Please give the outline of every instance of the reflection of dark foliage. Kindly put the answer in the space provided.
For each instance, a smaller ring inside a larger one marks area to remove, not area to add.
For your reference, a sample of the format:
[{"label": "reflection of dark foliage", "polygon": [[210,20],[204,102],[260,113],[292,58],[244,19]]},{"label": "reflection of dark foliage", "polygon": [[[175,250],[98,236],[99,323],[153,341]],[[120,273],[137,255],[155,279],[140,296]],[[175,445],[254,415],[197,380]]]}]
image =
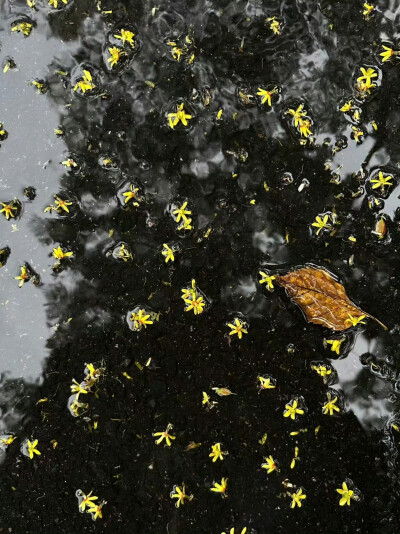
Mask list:
[{"label": "reflection of dark foliage", "polygon": [[[342,133],[346,122],[335,112],[339,97],[349,93],[353,68],[376,35],[361,33],[359,43],[341,29],[344,2],[323,3],[322,16],[312,2],[219,2],[217,8],[208,2],[178,2],[162,5],[152,21],[146,2],[118,3],[112,19],[103,19],[89,4],[76,1],[69,11],[49,18],[51,32],[68,42],[85,30],[80,25],[87,10],[94,19],[93,36],[85,35],[81,51],[64,66],[71,71],[79,64],[93,64],[101,80],[103,94],[95,100],[73,96],[69,83],[53,73],[62,66],[51,65],[48,97],[57,105],[71,104],[59,117],[69,152],[79,160],[79,172],[66,173],[59,187],[78,205],[70,218],[50,215],[35,223],[38,238],[50,247],[60,243],[76,253],[46,291],[49,322],[61,323],[48,345],[52,354],[45,363],[44,380],[39,387],[26,386],[17,408],[27,416],[15,430],[38,439],[42,457],[18,462],[18,447],[10,447],[1,470],[2,526],[30,534],[70,534],[78,531],[115,533],[219,533],[233,525],[280,533],[341,532],[370,534],[398,532],[394,518],[397,481],[387,476],[382,435],[372,430],[368,437],[351,411],[335,419],[320,414],[326,391],[321,379],[310,372],[310,362],[332,356],[322,343],[328,333],[303,321],[300,311],[278,290],[266,298],[254,284],[260,264],[283,268],[311,261],[338,273],[352,299],[391,327],[400,296],[390,293],[391,301],[383,310],[381,299],[388,295],[397,270],[398,237],[395,222],[388,223],[392,236],[391,249],[377,246],[366,230],[374,219],[365,202],[356,205],[352,194],[358,184],[351,177],[338,189],[323,166],[332,151],[325,146],[304,152],[285,130],[282,115],[285,99],[305,97],[321,130]],[[106,75],[101,63],[104,35],[125,17],[137,27],[143,48],[123,76]],[[88,411],[75,420],[66,409],[72,377],[80,381],[88,361],[107,368],[96,395],[87,395]],[[242,110],[234,92],[239,84],[254,86],[277,83],[284,87],[281,104],[267,116],[257,107]],[[192,69],[172,61],[164,42],[169,30],[182,34],[193,27],[198,57]],[[166,125],[164,111],[180,98],[186,98],[197,114],[190,132],[171,132]],[[184,314],[180,291],[193,277],[212,303],[209,311],[198,318]],[[178,237],[168,208],[174,199],[188,199],[195,215],[196,231],[184,239]],[[342,224],[327,246],[308,231],[315,214],[334,208]],[[136,335],[124,323],[127,310],[142,302],[161,314],[159,323]],[[105,498],[104,519],[95,525],[86,514],[79,514],[75,492],[79,488]],[[241,311],[250,322],[249,334],[239,345],[225,335],[225,321],[232,310]],[[348,476],[363,493],[363,500],[349,512],[339,508],[336,490]],[[307,501],[295,514],[282,496],[284,478],[306,489]],[[145,193],[140,208],[122,207],[116,192],[132,179]],[[301,422],[289,425],[282,415],[285,403],[298,394],[304,396],[308,410]],[[218,406],[208,413],[201,405],[201,393],[215,386],[227,386],[239,396],[218,399]],[[292,77],[302,61],[321,47],[327,51],[327,63],[308,65],[308,77],[293,86]],[[196,498],[177,512],[169,496],[173,486],[184,481]],[[285,20],[287,32],[281,41],[267,36],[264,19],[276,13]],[[180,239],[183,247],[174,266],[166,266],[160,253],[162,243]],[[155,445],[151,432],[164,430],[170,421],[177,438],[170,450]],[[133,251],[133,263],[115,262],[106,252],[121,240]],[[277,381],[278,389],[257,394],[257,374],[270,373]],[[212,464],[208,456],[212,444],[220,440],[230,455],[222,463]],[[212,482],[228,476],[228,498],[225,502],[208,490]],[[263,456],[276,455],[282,472],[268,476],[260,468]],[[375,116],[389,123],[390,105],[384,100],[370,104]],[[374,390],[370,372],[362,371],[358,385],[363,394]],[[107,170],[98,161],[111,153],[118,163],[117,169]],[[208,86],[214,98],[209,108],[203,106],[201,95]],[[292,472],[288,467],[297,443],[301,458]],[[340,38],[336,46],[326,27],[331,19]],[[243,149],[250,155],[246,163],[237,163],[233,154]],[[227,117],[218,127],[212,120],[221,107]],[[312,185],[300,195],[297,187],[305,177]],[[200,449],[183,452],[190,441],[202,442]],[[377,148],[389,131],[389,124],[378,136]],[[301,427],[308,431],[292,438],[288,433]],[[284,172],[293,174],[294,184],[285,183]],[[354,253],[357,257],[357,270],[347,262]],[[140,371],[135,362],[143,366],[150,356],[153,364]],[[347,239],[350,232],[358,236],[357,246]],[[397,149],[385,143],[386,148],[395,159]],[[265,431],[268,435],[266,446],[258,443]],[[371,324],[369,336],[377,336],[377,327]],[[242,36],[246,35],[244,50],[239,51]],[[47,403],[35,405],[40,398],[49,398]],[[154,90],[145,83],[146,79],[155,82]]]}]

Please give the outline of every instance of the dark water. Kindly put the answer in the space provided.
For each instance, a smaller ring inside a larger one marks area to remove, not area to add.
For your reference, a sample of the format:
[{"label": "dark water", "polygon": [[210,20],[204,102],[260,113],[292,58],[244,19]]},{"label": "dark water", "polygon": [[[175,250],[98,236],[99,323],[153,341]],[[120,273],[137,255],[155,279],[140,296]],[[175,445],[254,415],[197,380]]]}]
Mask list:
[{"label": "dark water", "polygon": [[[1,0],[0,63],[14,66],[1,75],[0,120],[8,134],[0,149],[0,200],[6,204],[14,198],[15,218],[0,217],[0,247],[11,252],[1,270],[1,434],[17,438],[0,453],[0,531],[21,534],[75,534],[82,532],[169,534],[240,532],[246,526],[249,533],[399,533],[398,422],[399,396],[399,235],[400,151],[399,144],[400,64],[396,58],[381,64],[381,42],[398,50],[400,9],[396,0],[380,0],[367,21],[362,1],[323,0],[207,1],[71,1],[55,8],[40,0],[32,9],[23,1]],[[309,262],[336,274],[355,303],[388,326],[387,332],[371,321],[338,335],[308,322],[280,288],[267,293],[258,272],[282,273]],[[378,86],[359,106],[359,119],[338,110],[351,96],[361,67],[374,67]],[[72,379],[83,382],[87,362],[103,370],[88,394],[81,394],[78,418],[69,411]],[[304,145],[286,110],[303,105],[309,116],[314,139]],[[203,313],[186,312],[181,293],[194,279],[207,304]],[[96,521],[78,509],[78,489],[107,501]],[[146,309],[155,322],[137,333],[129,328],[128,311]],[[193,230],[180,230],[172,212],[188,201]],[[282,417],[287,402],[301,398],[306,413],[293,420]],[[183,102],[189,126],[168,127],[168,116]],[[177,509],[170,491],[184,483],[194,498]],[[359,499],[340,507],[338,490],[347,479]],[[339,397],[340,413],[332,416],[322,414],[328,390]],[[87,69],[96,87],[83,95],[73,89]],[[242,340],[227,334],[236,316],[248,324]],[[171,422],[172,446],[156,445],[153,433],[164,431]],[[392,186],[378,190],[371,187],[379,171],[392,176]],[[113,37],[124,27],[135,33],[135,48]],[[328,385],[311,367],[316,361],[333,369]],[[108,48],[121,46],[126,55],[111,69]],[[209,489],[225,476],[229,478],[226,499]],[[55,202],[54,195],[71,202],[68,211],[43,210]],[[259,391],[257,376],[273,376],[277,388]],[[276,88],[271,107],[257,96],[258,88]],[[315,218],[327,215],[333,227],[316,235]],[[291,494],[301,488],[306,497],[300,508],[290,508]],[[209,455],[215,442],[230,454],[213,463]],[[74,252],[55,269],[52,249]],[[138,190],[139,206],[124,202],[131,183]],[[121,243],[133,255],[124,262],[111,254]],[[280,469],[270,474],[260,466],[272,454]],[[10,29],[20,21],[33,24],[30,36]],[[31,459],[24,454],[28,438],[42,454]],[[26,264],[32,278],[19,289],[20,267]],[[175,261],[166,263],[162,251],[164,242],[175,250]],[[339,355],[323,340],[344,338]],[[373,232],[382,216],[387,225],[384,237]],[[212,388],[227,387],[236,395],[219,397]],[[280,35],[273,35],[268,17],[280,23]],[[205,391],[216,404],[211,410],[202,401]],[[352,126],[363,130],[362,142],[357,144]],[[174,46],[184,50],[179,62],[172,55]],[[299,458],[291,469],[296,446]],[[202,445],[188,451],[191,441]]]}]

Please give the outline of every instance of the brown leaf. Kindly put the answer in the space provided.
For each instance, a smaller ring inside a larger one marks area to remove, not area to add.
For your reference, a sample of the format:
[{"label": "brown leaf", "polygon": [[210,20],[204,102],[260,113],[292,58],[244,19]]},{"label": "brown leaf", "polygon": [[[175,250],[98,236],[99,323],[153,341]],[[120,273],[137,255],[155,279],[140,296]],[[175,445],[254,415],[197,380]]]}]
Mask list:
[{"label": "brown leaf", "polygon": [[346,330],[353,325],[349,319],[351,315],[354,318],[368,317],[373,319],[379,323],[383,328],[387,329],[380,321],[363,311],[350,300],[347,295],[344,287],[328,272],[322,269],[308,266],[291,272],[283,276],[276,276],[276,282],[285,288],[288,295],[303,311],[308,321],[313,323],[322,325],[336,331],[341,331]]}]

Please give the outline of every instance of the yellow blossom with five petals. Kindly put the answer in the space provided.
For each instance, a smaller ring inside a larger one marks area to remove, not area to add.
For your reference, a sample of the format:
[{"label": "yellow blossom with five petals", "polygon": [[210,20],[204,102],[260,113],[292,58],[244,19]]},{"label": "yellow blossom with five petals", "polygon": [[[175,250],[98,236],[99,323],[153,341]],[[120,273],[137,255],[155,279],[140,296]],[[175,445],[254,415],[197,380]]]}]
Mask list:
[{"label": "yellow blossom with five petals", "polygon": [[303,494],[303,492],[301,488],[297,490],[296,493],[291,494],[292,500],[291,504],[291,508],[293,508],[297,505],[299,507],[303,506],[301,501],[304,499],[306,499],[306,494]]},{"label": "yellow blossom with five petals", "polygon": [[186,114],[186,113],[184,109],[184,103],[180,103],[182,104],[177,105],[177,111],[174,113],[168,113],[168,119],[170,128],[173,129],[180,122],[185,126],[189,125],[188,124],[187,120],[193,119],[192,118],[191,114]]},{"label": "yellow blossom with five petals", "polygon": [[150,314],[146,314],[146,311],[143,309],[139,309],[137,313],[133,312],[130,319],[134,324],[133,328],[138,331],[144,328],[142,327],[147,328],[147,325],[149,325],[153,324],[153,322],[150,318]]},{"label": "yellow blossom with five petals", "polygon": [[327,393],[328,402],[322,407],[323,414],[327,415],[328,414],[332,416],[333,415],[335,411],[340,413],[340,408],[337,404],[338,398],[336,395],[333,399],[332,397],[332,393],[328,392]]},{"label": "yellow blossom with five petals", "polygon": [[10,217],[13,218],[15,217],[13,210],[16,211],[18,210],[18,207],[13,205],[13,203],[12,202],[8,204],[1,202],[0,203],[3,207],[4,208],[0,210],[0,213],[3,213],[3,211],[5,216],[8,221]]},{"label": "yellow blossom with five petals", "polygon": [[367,315],[363,315],[359,317],[354,317],[350,314],[347,315],[349,315],[349,319],[348,317],[345,322],[347,323],[351,323],[351,326],[355,326],[358,324],[366,324],[363,320],[366,316]]},{"label": "yellow blossom with five petals", "polygon": [[19,287],[22,287],[24,283],[30,280],[31,276],[27,269],[25,265],[24,265],[20,267],[21,272],[19,276],[14,278],[17,280],[20,280]]},{"label": "yellow blossom with five petals", "polygon": [[171,445],[171,440],[177,439],[176,438],[176,437],[169,434],[169,432],[173,427],[173,425],[169,423],[167,426],[166,430],[162,432],[158,432],[151,434],[155,437],[159,437],[160,438],[156,440],[156,444],[159,445],[164,439],[166,443],[169,448]]},{"label": "yellow blossom with five petals", "polygon": [[235,318],[234,321],[235,324],[229,323],[228,322],[228,326],[232,329],[229,333],[229,335],[233,335],[237,334],[239,339],[241,339],[243,335],[243,333],[248,333],[248,332],[245,328],[247,327],[247,323],[243,321],[242,322],[239,318]]},{"label": "yellow blossom with five petals", "polygon": [[390,175],[384,178],[382,170],[381,172],[380,170],[379,172],[377,180],[376,178],[370,181],[373,183],[372,189],[376,189],[381,188],[382,192],[384,192],[385,187],[389,187],[393,185],[390,180],[392,180],[394,176]]},{"label": "yellow blossom with five petals", "polygon": [[64,252],[61,247],[61,246],[56,247],[58,248],[53,248],[52,255],[58,260],[62,260],[69,257],[73,256],[73,252],[69,251],[70,252]]},{"label": "yellow blossom with five petals", "polygon": [[259,281],[260,285],[265,283],[267,284],[266,288],[270,291],[274,289],[273,283],[272,283],[276,278],[276,276],[271,276],[262,271],[258,271],[262,278]]},{"label": "yellow blossom with five petals", "polygon": [[215,493],[220,493],[223,498],[226,498],[227,496],[227,486],[228,478],[222,478],[221,483],[213,482],[214,486],[215,487],[210,488],[210,491],[217,492]]},{"label": "yellow blossom with five petals", "polygon": [[74,87],[74,91],[76,91],[80,89],[82,93],[86,93],[86,91],[90,91],[96,88],[96,86],[93,81],[92,75],[89,71],[84,69],[82,78],[76,83]]},{"label": "yellow blossom with five petals", "polygon": [[304,414],[304,410],[298,407],[299,404],[297,399],[294,399],[292,402],[285,405],[284,417],[289,417],[293,420],[295,420],[297,414],[301,415]]},{"label": "yellow blossom with five petals", "polygon": [[169,263],[167,262],[170,261],[174,262],[175,257],[174,256],[173,250],[165,243],[163,245],[162,255],[165,257],[165,263]]},{"label": "yellow blossom with five petals", "polygon": [[139,188],[134,188],[133,184],[130,184],[130,187],[128,191],[122,193],[125,198],[125,204],[127,204],[130,200],[135,199],[136,199],[133,203],[134,206],[138,208],[139,204],[136,200],[138,200],[137,193],[139,190]]},{"label": "yellow blossom with five petals", "polygon": [[213,445],[212,446],[212,451],[209,455],[209,457],[213,458],[213,462],[215,462],[219,459],[222,460],[224,459],[223,456],[228,454],[228,452],[221,451],[221,443],[217,443]]},{"label": "yellow blossom with five petals", "polygon": [[99,499],[97,498],[99,497],[92,495],[93,491],[90,491],[90,493],[86,495],[84,494],[82,494],[82,499],[80,503],[79,504],[79,508],[82,512],[85,511],[86,506],[91,507],[89,506],[96,505],[92,502]]},{"label": "yellow blossom with five petals", "polygon": [[33,459],[34,455],[41,455],[40,451],[36,448],[38,444],[38,440],[37,439],[32,442],[31,443],[28,439],[27,442],[27,449],[30,459]]},{"label": "yellow blossom with five petals", "polygon": [[349,489],[346,482],[341,483],[343,484],[341,489],[336,489],[336,490],[341,496],[339,503],[340,507],[346,505],[346,503],[349,507],[351,503],[351,499],[358,500],[358,496],[355,494],[353,490]]},{"label": "yellow blossom with five petals", "polygon": [[107,62],[109,62],[112,69],[115,65],[117,65],[123,55],[125,55],[125,52],[121,49],[117,47],[109,47],[108,50],[111,57],[107,59]]},{"label": "yellow blossom with five petals", "polygon": [[265,464],[264,462],[261,466],[262,468],[267,470],[267,474],[269,474],[278,469],[275,461],[272,456],[271,454],[270,456],[265,458]]},{"label": "yellow blossom with five petals", "polygon": [[317,237],[321,231],[326,228],[330,229],[331,225],[329,224],[328,223],[329,215],[325,215],[323,219],[320,216],[316,216],[315,222],[312,223],[312,226],[318,228],[316,232]]},{"label": "yellow blossom with five petals", "polygon": [[176,498],[177,500],[175,504],[175,505],[178,509],[182,503],[182,506],[185,502],[185,499],[188,499],[190,502],[193,498],[193,495],[186,495],[185,490],[185,485],[186,484],[182,483],[182,489],[178,486],[174,486],[174,487],[170,495],[171,498]]},{"label": "yellow blossom with five petals", "polygon": [[122,40],[122,44],[125,45],[125,42],[127,42],[133,47],[135,47],[134,36],[135,34],[129,30],[121,29],[119,34],[113,36],[117,39]]},{"label": "yellow blossom with five petals", "polygon": [[264,104],[266,101],[270,107],[272,106],[271,97],[273,95],[277,93],[278,93],[278,89],[279,88],[275,87],[270,91],[268,91],[259,87],[258,90],[257,95],[262,97],[261,104]]}]

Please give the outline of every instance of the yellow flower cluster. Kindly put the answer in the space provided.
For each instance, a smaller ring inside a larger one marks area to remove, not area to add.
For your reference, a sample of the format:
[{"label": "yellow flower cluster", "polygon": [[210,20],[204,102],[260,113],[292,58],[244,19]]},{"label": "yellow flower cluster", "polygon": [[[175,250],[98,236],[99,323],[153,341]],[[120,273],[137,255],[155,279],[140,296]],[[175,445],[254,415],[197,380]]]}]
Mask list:
[{"label": "yellow flower cluster", "polygon": [[185,311],[186,312],[193,310],[194,314],[197,315],[203,313],[206,303],[203,296],[201,292],[197,289],[195,279],[193,279],[191,283],[191,287],[182,289],[182,293],[181,297],[186,304]]},{"label": "yellow flower cluster", "polygon": [[96,504],[94,501],[96,501],[100,498],[94,495],[92,495],[93,491],[91,491],[86,495],[80,488],[76,492],[76,496],[78,499],[78,508],[81,513],[85,512],[90,513],[94,522],[98,518],[102,518],[102,509],[107,502],[103,499],[101,502]]},{"label": "yellow flower cluster", "polygon": [[305,104],[300,104],[296,109],[292,108],[288,108],[285,114],[292,117],[292,124],[297,130],[300,134],[301,138],[306,138],[301,140],[301,144],[305,144],[303,143],[313,136],[313,132],[311,130],[312,123],[311,118],[307,115],[307,111],[303,109]]},{"label": "yellow flower cluster", "polygon": [[80,395],[86,395],[92,392],[92,388],[96,385],[104,371],[104,368],[95,368],[91,362],[85,365],[85,379],[79,384],[74,378],[70,387],[72,395],[69,400],[68,406],[71,414],[76,417],[78,417],[89,408],[89,404],[80,402],[79,399]]}]

